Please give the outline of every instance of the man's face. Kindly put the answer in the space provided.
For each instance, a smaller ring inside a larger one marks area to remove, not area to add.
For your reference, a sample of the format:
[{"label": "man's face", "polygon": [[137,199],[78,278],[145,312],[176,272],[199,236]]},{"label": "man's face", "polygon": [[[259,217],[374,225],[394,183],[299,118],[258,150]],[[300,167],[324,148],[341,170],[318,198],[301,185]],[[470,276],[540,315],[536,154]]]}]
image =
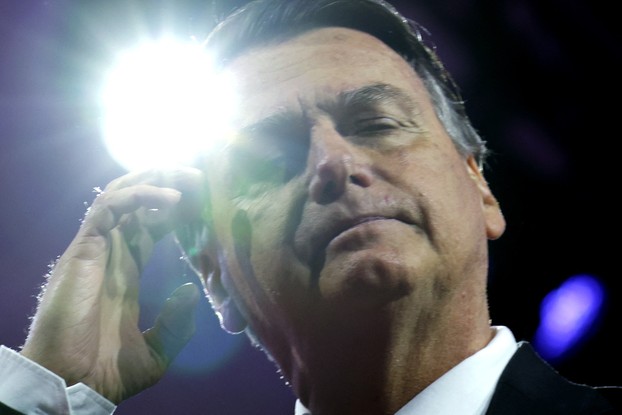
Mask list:
[{"label": "man's face", "polygon": [[439,121],[420,79],[402,58],[373,36],[340,27],[313,30],[281,44],[253,49],[234,60],[228,67],[238,82],[241,102],[238,137],[207,166],[218,249],[211,254],[217,263],[224,286],[260,338],[272,350],[290,350],[314,336],[314,329],[379,311],[392,303],[401,303],[416,316],[427,308],[439,307],[456,293],[485,297],[486,237],[498,237],[503,229],[503,219],[473,160],[460,156]]}]

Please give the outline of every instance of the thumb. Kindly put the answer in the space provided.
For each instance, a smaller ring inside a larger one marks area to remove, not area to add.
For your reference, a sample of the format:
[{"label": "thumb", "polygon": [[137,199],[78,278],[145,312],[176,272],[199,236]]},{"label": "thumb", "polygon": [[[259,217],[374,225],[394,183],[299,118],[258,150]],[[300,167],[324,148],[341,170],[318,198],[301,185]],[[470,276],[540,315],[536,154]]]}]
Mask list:
[{"label": "thumb", "polygon": [[145,332],[144,337],[148,345],[165,361],[167,365],[174,359],[195,333],[195,313],[196,307],[200,298],[200,292],[197,286],[192,283],[187,283],[177,288],[166,301],[162,311],[156,320],[154,327]]}]

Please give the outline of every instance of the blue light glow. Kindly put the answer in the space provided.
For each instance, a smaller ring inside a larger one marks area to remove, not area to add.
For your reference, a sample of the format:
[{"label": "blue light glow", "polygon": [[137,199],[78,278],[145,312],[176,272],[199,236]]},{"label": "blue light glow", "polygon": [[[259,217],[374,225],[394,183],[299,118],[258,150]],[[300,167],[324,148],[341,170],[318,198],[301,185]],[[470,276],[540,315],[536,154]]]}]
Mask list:
[{"label": "blue light glow", "polygon": [[578,275],[568,279],[558,288],[547,295],[542,302],[540,312],[541,321],[534,338],[534,346],[545,359],[553,361],[561,358],[589,334],[590,330],[594,325],[602,310],[605,296],[605,290],[602,284],[597,278],[587,275]]}]

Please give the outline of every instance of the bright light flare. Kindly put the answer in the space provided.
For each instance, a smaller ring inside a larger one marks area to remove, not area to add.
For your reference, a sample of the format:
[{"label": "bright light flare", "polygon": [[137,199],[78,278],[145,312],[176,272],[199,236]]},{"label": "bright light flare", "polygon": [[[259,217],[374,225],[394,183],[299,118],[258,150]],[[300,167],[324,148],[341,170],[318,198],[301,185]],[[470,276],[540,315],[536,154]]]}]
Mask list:
[{"label": "bright light flare", "polygon": [[234,89],[230,78],[225,73],[216,71],[210,56],[200,44],[166,39],[145,44],[121,54],[108,76],[102,95],[103,109],[103,134],[110,155],[129,171],[191,163],[197,156],[210,150],[215,143],[229,137],[235,102]]},{"label": "bright light flare", "polygon": [[535,334],[534,345],[541,355],[546,359],[553,361],[561,358],[588,335],[603,310],[606,291],[602,283],[594,277],[589,275],[578,275],[568,279],[558,288],[547,295],[542,301],[540,314],[541,322]]}]

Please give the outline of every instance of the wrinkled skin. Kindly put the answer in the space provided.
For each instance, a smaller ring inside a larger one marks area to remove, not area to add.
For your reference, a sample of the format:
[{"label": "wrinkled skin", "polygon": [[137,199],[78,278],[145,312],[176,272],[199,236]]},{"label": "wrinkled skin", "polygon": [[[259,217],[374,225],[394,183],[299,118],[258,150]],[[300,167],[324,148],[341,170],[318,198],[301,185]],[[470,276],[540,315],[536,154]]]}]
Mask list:
[{"label": "wrinkled skin", "polygon": [[68,385],[83,382],[113,402],[117,403],[145,389],[159,380],[172,360],[194,333],[193,309],[200,296],[197,286],[188,284],[178,288],[165,305],[153,328],[143,333],[138,328],[139,306],[138,302],[140,273],[151,254],[154,243],[175,227],[199,214],[198,197],[182,197],[182,193],[198,195],[202,186],[202,173],[191,168],[170,172],[129,174],[111,182],[95,200],[86,215],[78,233],[52,270],[24,346],[21,353],[64,378]]}]

